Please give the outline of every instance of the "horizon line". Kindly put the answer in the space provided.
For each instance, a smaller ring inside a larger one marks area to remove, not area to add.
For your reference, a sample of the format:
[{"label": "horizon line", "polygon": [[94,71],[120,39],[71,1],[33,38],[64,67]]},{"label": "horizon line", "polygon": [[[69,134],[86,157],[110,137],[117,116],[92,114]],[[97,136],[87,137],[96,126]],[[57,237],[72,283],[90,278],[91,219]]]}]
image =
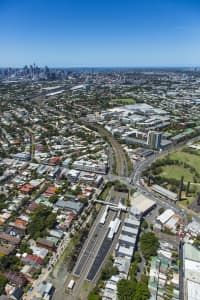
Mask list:
[{"label": "horizon line", "polygon": [[141,66],[97,66],[55,66],[48,66],[48,64],[41,66],[34,63],[31,64],[25,64],[22,66],[0,66],[0,69],[10,68],[14,68],[19,69],[23,68],[26,66],[30,67],[31,65],[33,66],[34,64],[38,67],[41,68],[45,68],[46,66],[51,69],[92,69],[106,69],[104,68],[111,69],[134,69],[151,68],[155,69],[162,68],[200,68],[200,65],[165,65],[155,66],[151,65]]}]

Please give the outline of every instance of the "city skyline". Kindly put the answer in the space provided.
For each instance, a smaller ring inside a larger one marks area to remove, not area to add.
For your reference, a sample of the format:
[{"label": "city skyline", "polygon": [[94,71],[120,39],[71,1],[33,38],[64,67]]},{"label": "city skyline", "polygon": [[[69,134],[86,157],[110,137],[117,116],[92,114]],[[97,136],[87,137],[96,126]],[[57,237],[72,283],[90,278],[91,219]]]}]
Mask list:
[{"label": "city skyline", "polygon": [[41,66],[47,65],[51,67],[169,67],[191,67],[200,65],[199,53],[200,49],[199,33],[200,29],[200,3],[196,1],[181,1],[177,0],[159,1],[133,1],[127,0],[123,2],[110,0],[108,4],[105,0],[94,2],[89,0],[85,1],[57,1],[51,0],[47,3],[37,0],[26,1],[22,0],[16,2],[11,0],[7,1],[0,0],[0,24],[1,44],[0,67],[19,67],[35,63]]}]

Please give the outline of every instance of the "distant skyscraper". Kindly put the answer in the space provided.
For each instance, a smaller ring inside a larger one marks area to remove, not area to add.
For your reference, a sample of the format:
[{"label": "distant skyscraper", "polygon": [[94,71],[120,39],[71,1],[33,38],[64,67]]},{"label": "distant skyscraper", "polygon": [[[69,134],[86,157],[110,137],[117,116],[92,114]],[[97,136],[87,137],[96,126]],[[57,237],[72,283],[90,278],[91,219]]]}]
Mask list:
[{"label": "distant skyscraper", "polygon": [[154,131],[149,131],[148,133],[147,140],[147,144],[151,147],[149,148],[154,149],[156,150],[160,148],[161,146],[162,133]]}]

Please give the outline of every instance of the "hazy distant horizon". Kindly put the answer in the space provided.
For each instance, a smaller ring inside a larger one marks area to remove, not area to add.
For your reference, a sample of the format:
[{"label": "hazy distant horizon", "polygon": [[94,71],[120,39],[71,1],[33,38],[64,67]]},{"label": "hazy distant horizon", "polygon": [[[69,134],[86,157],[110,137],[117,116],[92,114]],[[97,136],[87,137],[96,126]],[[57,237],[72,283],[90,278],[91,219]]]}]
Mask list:
[{"label": "hazy distant horizon", "polygon": [[[158,69],[189,69],[200,68],[200,64],[198,67],[198,65],[186,66],[188,65],[182,66],[178,65],[164,66],[59,66],[41,65],[37,65],[36,63],[36,66],[42,69],[46,67],[46,66],[50,69],[61,69],[65,70],[72,69],[110,69],[129,70],[136,70],[147,69],[151,70]],[[33,67],[33,63],[31,64],[25,64],[22,66],[0,66],[0,69],[6,69],[10,68],[17,69],[22,69],[26,66],[30,67],[32,65]]]}]

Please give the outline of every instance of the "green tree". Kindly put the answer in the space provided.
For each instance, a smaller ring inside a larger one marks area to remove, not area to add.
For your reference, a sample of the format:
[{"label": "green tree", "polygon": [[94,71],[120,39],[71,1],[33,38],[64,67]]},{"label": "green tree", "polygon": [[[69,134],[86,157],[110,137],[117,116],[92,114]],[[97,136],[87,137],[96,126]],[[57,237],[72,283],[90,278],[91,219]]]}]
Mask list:
[{"label": "green tree", "polygon": [[147,275],[143,274],[141,274],[140,281],[146,284],[147,286],[148,284],[149,279]]},{"label": "green tree", "polygon": [[136,290],[136,283],[129,280],[122,279],[117,283],[118,299],[121,300],[134,300],[134,294]]},{"label": "green tree", "polygon": [[0,270],[3,271],[7,269],[19,270],[21,265],[21,262],[19,258],[13,255],[14,256],[6,256],[0,257]]},{"label": "green tree", "polygon": [[115,266],[108,266],[110,267],[106,267],[102,270],[101,277],[102,280],[107,280],[113,276],[113,275],[117,275],[119,272],[118,268]]},{"label": "green tree", "polygon": [[32,254],[33,253],[32,249],[30,249],[27,243],[27,241],[23,240],[22,241],[20,245],[19,250],[21,254],[24,253]]},{"label": "green tree", "polygon": [[88,296],[88,300],[101,300],[102,299],[100,295],[99,297],[99,295],[92,292],[90,292],[90,294]]},{"label": "green tree", "polygon": [[147,229],[148,228],[148,224],[146,220],[143,220],[142,224],[141,225],[142,230],[143,229]]},{"label": "green tree", "polygon": [[43,205],[40,205],[32,214],[30,219],[30,223],[28,225],[27,229],[32,238],[36,239],[40,236],[44,236],[46,234],[47,230],[52,228],[55,226],[56,222],[56,214],[52,213],[50,208]]},{"label": "green tree", "polygon": [[135,260],[131,265],[129,271],[129,275],[132,282],[136,282],[137,281],[136,277],[139,270],[139,267],[137,262]]},{"label": "green tree", "polygon": [[8,281],[6,277],[4,277],[1,273],[0,276],[0,295],[6,294],[5,293],[5,287],[7,283],[7,281]]},{"label": "green tree", "polygon": [[56,203],[58,199],[58,195],[55,194],[53,195],[49,198],[49,202],[54,203]]},{"label": "green tree", "polygon": [[159,242],[158,239],[153,232],[146,232],[142,234],[140,242],[141,242],[141,249],[142,253],[145,258],[149,258],[151,256],[155,256],[157,254],[157,250],[159,246]]},{"label": "green tree", "polygon": [[101,278],[103,281],[107,280],[113,276],[113,275],[117,275],[119,272],[118,268],[115,266],[113,266],[113,259],[111,256],[103,269],[101,273]]},{"label": "green tree", "polygon": [[133,300],[148,300],[150,296],[150,291],[149,293],[148,287],[145,283],[141,282],[140,282],[138,283],[137,284],[136,289]]},{"label": "green tree", "polygon": [[141,257],[138,251],[136,251],[134,255],[134,257],[135,261],[139,263],[140,261],[141,263]]}]

